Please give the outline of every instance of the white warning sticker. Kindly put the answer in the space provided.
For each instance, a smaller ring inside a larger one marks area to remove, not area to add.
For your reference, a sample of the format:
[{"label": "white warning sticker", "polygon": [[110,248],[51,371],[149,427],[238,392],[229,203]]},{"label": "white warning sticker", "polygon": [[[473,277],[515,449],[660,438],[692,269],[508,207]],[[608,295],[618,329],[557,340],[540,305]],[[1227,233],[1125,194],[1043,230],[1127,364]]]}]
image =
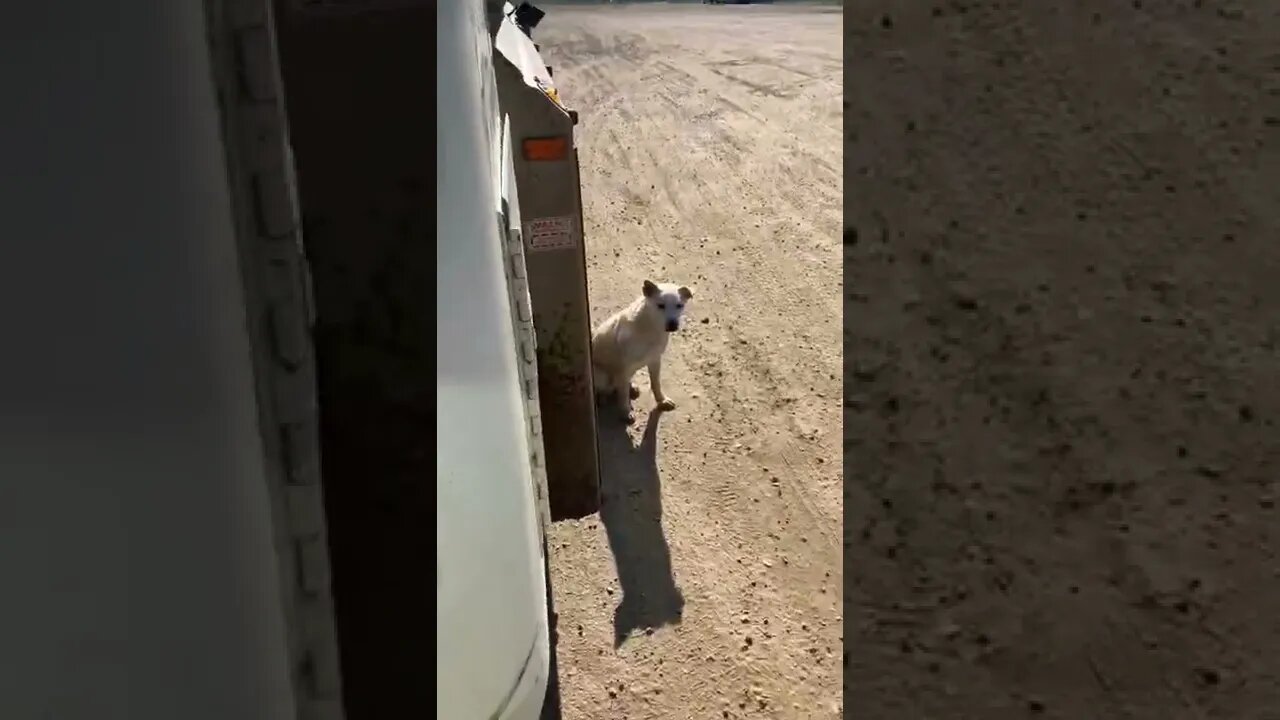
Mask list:
[{"label": "white warning sticker", "polygon": [[532,251],[543,251],[573,248],[576,244],[575,224],[573,216],[561,216],[528,220],[523,223],[523,231],[528,249]]}]

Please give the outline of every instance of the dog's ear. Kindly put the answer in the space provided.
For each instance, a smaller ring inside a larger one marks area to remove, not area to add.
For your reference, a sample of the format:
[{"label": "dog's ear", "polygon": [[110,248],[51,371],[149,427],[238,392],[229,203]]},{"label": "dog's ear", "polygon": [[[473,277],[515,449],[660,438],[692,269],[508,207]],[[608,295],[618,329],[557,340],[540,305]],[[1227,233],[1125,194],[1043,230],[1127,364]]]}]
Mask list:
[{"label": "dog's ear", "polygon": [[682,300],[687,301],[693,297],[692,291],[687,287],[682,286],[678,290],[678,294]]},{"label": "dog's ear", "polygon": [[658,286],[649,280],[645,280],[643,286],[643,294],[645,298],[650,298],[658,294],[659,290]]}]

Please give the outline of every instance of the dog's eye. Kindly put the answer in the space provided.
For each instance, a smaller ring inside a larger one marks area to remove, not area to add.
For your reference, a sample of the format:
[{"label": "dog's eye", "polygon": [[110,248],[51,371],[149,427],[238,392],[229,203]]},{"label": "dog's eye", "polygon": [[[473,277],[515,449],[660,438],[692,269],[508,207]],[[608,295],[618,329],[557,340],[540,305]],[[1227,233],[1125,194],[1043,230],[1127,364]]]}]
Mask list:
[{"label": "dog's eye", "polygon": [[657,306],[658,309],[665,309],[665,303],[658,303]]},{"label": "dog's eye", "polygon": [[676,307],[678,308],[676,309],[683,309],[684,305],[683,303],[678,303]]}]

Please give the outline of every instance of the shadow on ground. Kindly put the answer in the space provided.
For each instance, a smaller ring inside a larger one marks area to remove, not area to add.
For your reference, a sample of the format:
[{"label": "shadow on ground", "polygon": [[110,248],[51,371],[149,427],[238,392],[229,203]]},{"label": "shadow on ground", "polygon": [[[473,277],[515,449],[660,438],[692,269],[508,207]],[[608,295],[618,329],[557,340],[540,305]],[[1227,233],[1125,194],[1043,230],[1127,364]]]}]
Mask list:
[{"label": "shadow on ground", "polygon": [[600,514],[615,561],[622,597],[614,618],[614,645],[618,648],[635,630],[648,630],[681,622],[684,600],[674,581],[669,549],[662,526],[661,481],[656,461],[657,432],[662,413],[656,409],[649,414],[640,444],[635,445],[625,426],[606,412],[601,419],[599,433],[601,458],[602,504]]}]

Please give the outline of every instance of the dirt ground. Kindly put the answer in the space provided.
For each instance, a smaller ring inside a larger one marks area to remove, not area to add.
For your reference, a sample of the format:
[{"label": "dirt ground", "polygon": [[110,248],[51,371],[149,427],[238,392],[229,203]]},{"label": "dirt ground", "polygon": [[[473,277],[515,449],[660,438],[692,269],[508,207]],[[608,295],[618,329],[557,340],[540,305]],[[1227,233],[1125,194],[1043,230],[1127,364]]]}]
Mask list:
[{"label": "dirt ground", "polygon": [[846,633],[850,639],[845,703],[857,718],[1280,719],[1280,568],[1276,561],[1280,524],[1275,506],[1280,470],[1280,369],[1276,344],[1280,334],[1280,12],[1264,1],[863,3],[846,17],[845,306]]},{"label": "dirt ground", "polygon": [[664,367],[663,388],[680,406],[659,417],[642,372],[635,428],[628,430],[610,413],[602,417],[601,436],[604,507],[599,517],[558,525],[550,532],[553,581],[560,620],[560,661],[566,719],[834,718],[840,716],[842,478],[840,469],[842,128],[840,10],[687,6],[553,7],[535,34],[568,104],[581,110],[580,144],[593,318],[600,321],[638,296],[645,278],[688,284],[695,294],[684,330],[673,338]]}]

